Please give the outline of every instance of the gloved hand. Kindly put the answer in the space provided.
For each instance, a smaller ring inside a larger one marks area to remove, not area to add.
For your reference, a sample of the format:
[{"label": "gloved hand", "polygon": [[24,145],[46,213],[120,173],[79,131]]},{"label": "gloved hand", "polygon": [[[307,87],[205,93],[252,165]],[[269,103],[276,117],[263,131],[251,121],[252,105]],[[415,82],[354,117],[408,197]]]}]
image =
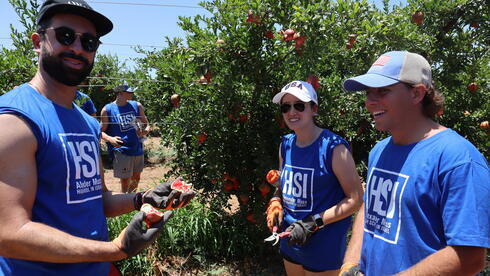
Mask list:
[{"label": "gloved hand", "polygon": [[149,203],[154,207],[159,209],[168,210],[179,208],[186,206],[195,195],[195,191],[191,190],[187,192],[182,192],[171,188],[171,182],[164,182],[157,185],[156,187],[145,192],[141,192],[136,194],[134,200],[134,206],[136,210],[140,209],[143,203]]},{"label": "gloved hand", "polygon": [[266,214],[267,226],[272,233],[274,225],[279,227],[282,223],[283,219],[283,209],[281,201],[282,200],[278,197],[274,197],[269,200],[268,207],[267,206]]},{"label": "gloved hand", "polygon": [[359,264],[348,263],[344,263],[346,264],[343,264],[339,273],[339,276],[356,276],[361,275],[360,271],[359,270]]},{"label": "gloved hand", "polygon": [[168,221],[172,214],[172,211],[167,211],[163,214],[163,218],[158,222],[145,229],[142,224],[146,216],[144,212],[139,212],[133,216],[132,220],[125,229],[121,232],[117,238],[112,241],[112,242],[127,254],[127,257],[131,257],[136,255],[146,248],[155,241],[158,236],[162,230],[164,224]]},{"label": "gloved hand", "polygon": [[311,235],[319,229],[315,221],[312,216],[308,216],[302,220],[299,220],[291,224],[284,232],[290,232],[288,244],[291,245],[297,244],[300,245],[304,245]]}]

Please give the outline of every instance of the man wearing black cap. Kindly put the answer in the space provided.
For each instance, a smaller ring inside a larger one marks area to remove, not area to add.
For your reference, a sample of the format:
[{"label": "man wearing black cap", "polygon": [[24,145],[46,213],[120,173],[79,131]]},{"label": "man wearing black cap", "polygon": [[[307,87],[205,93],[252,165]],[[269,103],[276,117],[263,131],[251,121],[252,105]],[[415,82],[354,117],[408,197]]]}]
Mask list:
[{"label": "man wearing black cap", "polygon": [[42,5],[37,18],[38,30],[31,37],[39,62],[38,70],[33,79],[0,97],[0,182],[0,275],[108,275],[110,262],[136,255],[154,241],[171,215],[171,211],[166,212],[161,220],[146,229],[141,228],[146,214],[138,212],[124,231],[114,241],[108,241],[107,216],[115,216],[138,209],[146,202],[151,203],[162,209],[184,206],[193,197],[170,189],[170,183],[163,183],[144,194],[113,194],[105,187],[99,153],[100,126],[96,120],[73,104],[77,87],[91,71],[100,37],[111,31],[113,25],[109,19],[95,11],[82,0],[48,0]]}]

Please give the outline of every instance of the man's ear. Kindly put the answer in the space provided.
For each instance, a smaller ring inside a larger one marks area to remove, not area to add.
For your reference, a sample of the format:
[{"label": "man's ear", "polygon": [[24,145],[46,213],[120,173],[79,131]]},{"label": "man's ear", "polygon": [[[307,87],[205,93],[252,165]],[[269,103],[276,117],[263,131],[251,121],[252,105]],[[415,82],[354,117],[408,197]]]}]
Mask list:
[{"label": "man's ear", "polygon": [[412,90],[412,95],[413,103],[416,104],[421,103],[427,92],[427,89],[425,85],[423,84],[417,84],[419,85],[415,85]]},{"label": "man's ear", "polygon": [[41,40],[41,35],[39,33],[35,32],[31,35],[31,40],[33,44],[34,50],[36,53],[40,54],[41,48],[41,44],[40,46]]}]

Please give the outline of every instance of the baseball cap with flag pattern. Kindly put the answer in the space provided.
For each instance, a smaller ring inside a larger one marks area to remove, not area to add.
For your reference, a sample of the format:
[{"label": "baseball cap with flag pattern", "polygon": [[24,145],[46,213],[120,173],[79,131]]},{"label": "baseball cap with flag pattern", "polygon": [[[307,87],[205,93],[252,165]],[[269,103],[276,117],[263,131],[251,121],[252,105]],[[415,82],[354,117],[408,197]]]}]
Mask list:
[{"label": "baseball cap with flag pattern", "polygon": [[427,87],[430,87],[432,83],[432,75],[430,65],[426,59],[420,55],[406,51],[392,51],[383,54],[375,61],[366,74],[350,78],[344,81],[343,86],[346,91],[356,91],[365,90],[368,88],[376,88],[388,86],[400,82],[414,85],[419,84],[423,84]]}]

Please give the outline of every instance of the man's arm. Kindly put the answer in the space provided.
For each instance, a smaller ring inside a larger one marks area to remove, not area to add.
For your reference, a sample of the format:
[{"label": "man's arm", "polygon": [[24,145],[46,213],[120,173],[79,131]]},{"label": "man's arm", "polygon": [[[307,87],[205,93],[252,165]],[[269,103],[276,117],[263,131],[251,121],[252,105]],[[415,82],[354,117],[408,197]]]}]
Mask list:
[{"label": "man's arm", "polygon": [[0,256],[30,260],[63,263],[101,261],[114,261],[122,259],[127,255],[113,242],[103,242],[75,237],[52,227],[31,220],[33,206],[37,188],[37,169],[35,155],[37,148],[37,142],[28,125],[21,119],[14,115],[2,114],[0,118],[0,124],[3,128],[0,134]]},{"label": "man's arm", "polygon": [[150,127],[149,122],[146,116],[143,105],[142,104],[138,102],[138,106],[139,114],[138,118],[143,125],[144,127],[138,135],[139,136],[146,136],[150,131]]},{"label": "man's arm", "polygon": [[[113,217],[128,213],[135,210],[134,206],[134,202],[133,202],[135,195],[134,193],[118,193],[108,190],[108,189],[105,183],[105,178],[103,172],[101,175],[103,197],[104,213],[106,217]],[[99,157],[100,171],[104,172],[104,168],[101,157]]]},{"label": "man's arm", "polygon": [[113,146],[115,147],[119,147],[121,146],[123,142],[121,138],[122,137],[116,136],[114,137],[107,134],[106,133],[108,126],[109,123],[108,114],[105,108],[105,106],[101,111],[101,119],[100,123],[101,129],[101,139],[109,143]]},{"label": "man's arm", "polygon": [[352,232],[351,236],[344,258],[344,264],[359,264],[362,246],[363,235],[364,221],[364,202],[360,208],[355,218],[352,228]]},{"label": "man's arm", "polygon": [[462,276],[467,275],[469,276],[474,275],[481,271],[484,267],[485,263],[486,249],[481,247],[461,246],[446,246],[446,247],[430,255],[418,263],[407,270],[396,275],[405,276],[446,275],[455,275]]}]

